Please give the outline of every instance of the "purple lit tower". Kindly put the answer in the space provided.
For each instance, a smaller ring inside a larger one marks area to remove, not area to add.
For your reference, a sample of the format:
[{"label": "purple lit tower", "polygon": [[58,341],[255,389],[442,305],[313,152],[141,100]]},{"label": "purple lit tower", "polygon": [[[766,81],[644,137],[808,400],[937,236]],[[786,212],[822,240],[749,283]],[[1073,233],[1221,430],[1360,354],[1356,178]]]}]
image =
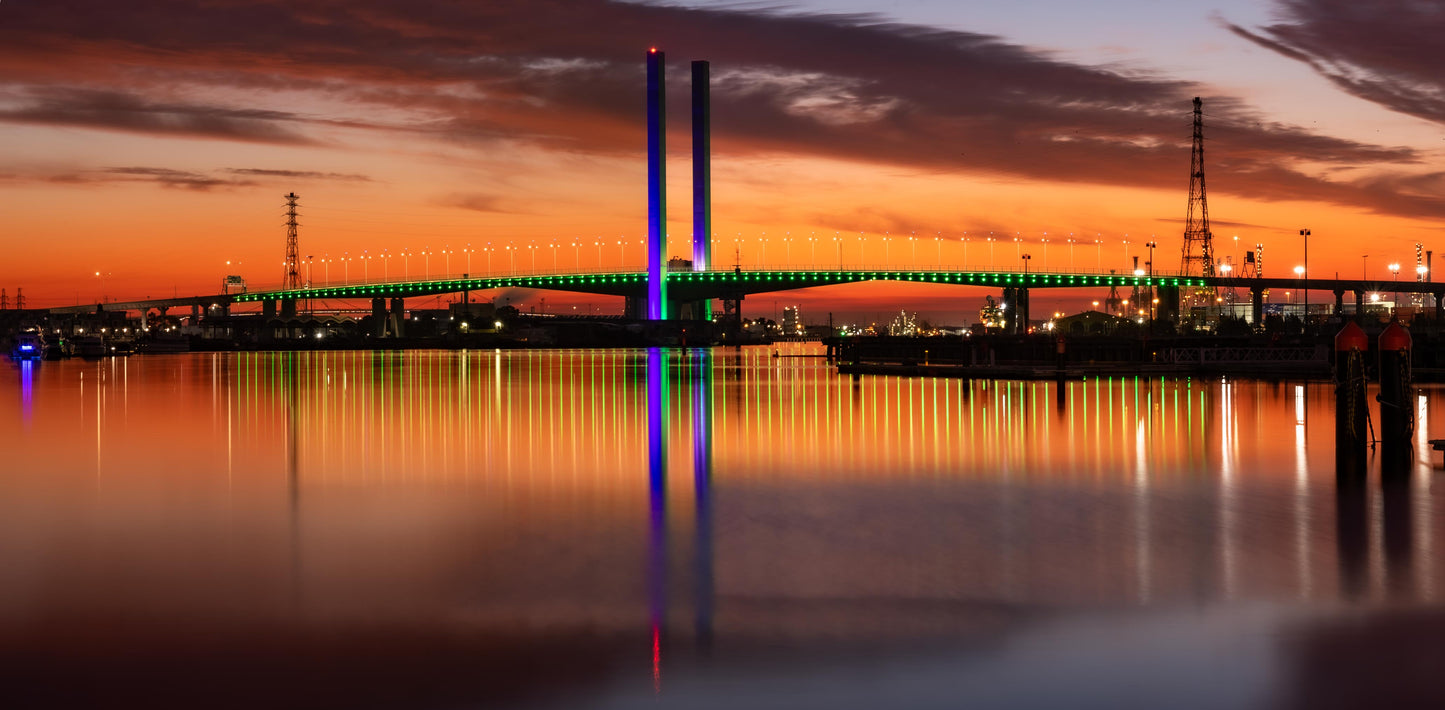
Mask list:
[{"label": "purple lit tower", "polygon": [[667,256],[666,212],[665,83],[664,71],[665,55],[654,47],[649,50],[647,57],[648,170],[648,266],[647,319],[652,320],[663,320],[668,317],[666,276],[665,272]]}]

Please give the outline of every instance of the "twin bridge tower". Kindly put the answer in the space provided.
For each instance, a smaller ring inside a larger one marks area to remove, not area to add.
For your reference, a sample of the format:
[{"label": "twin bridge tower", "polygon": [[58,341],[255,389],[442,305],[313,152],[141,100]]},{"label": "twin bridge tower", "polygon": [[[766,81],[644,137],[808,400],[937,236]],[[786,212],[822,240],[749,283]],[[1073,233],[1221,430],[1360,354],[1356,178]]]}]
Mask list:
[{"label": "twin bridge tower", "polygon": [[[653,47],[647,53],[648,189],[647,276],[646,317],[650,320],[666,320],[682,317],[708,321],[712,317],[710,300],[676,304],[669,297],[666,273],[668,266],[666,188],[666,110],[665,53]],[[692,61],[691,65],[692,121],[693,217],[691,267],[693,271],[706,271],[712,260],[710,236],[712,232],[710,148],[710,66],[708,61]]]},{"label": "twin bridge tower", "polygon": [[[650,321],[683,318],[708,320],[712,317],[710,301],[675,302],[669,298],[666,274],[668,267],[666,187],[666,104],[665,53],[653,47],[647,53],[648,175],[648,245],[646,316]],[[692,249],[691,267],[693,271],[706,271],[712,266],[711,239],[712,232],[710,142],[710,66],[708,61],[693,61],[691,65],[693,202]],[[1193,123],[1189,196],[1183,246],[1181,276],[1216,276],[1204,174],[1204,146],[1202,99],[1193,99]],[[1193,295],[1207,300],[1208,290],[1201,290]],[[724,302],[736,310],[736,302]]]}]

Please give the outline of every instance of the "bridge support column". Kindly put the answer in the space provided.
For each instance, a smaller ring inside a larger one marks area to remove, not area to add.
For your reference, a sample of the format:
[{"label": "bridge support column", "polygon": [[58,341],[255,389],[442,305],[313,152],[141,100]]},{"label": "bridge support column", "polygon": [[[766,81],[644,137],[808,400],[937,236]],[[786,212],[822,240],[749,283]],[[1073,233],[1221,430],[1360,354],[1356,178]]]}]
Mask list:
[{"label": "bridge support column", "polygon": [[733,298],[724,298],[722,302],[723,306],[723,324],[729,344],[737,345],[741,341],[742,328],[741,303],[744,297],[740,294]]},{"label": "bridge support column", "polygon": [[1251,309],[1252,325],[1256,330],[1263,329],[1263,288],[1256,286],[1250,288],[1251,300]]},{"label": "bridge support column", "polygon": [[648,314],[648,297],[639,297],[630,296],[625,297],[624,308],[624,317],[631,319],[645,319]]},{"label": "bridge support column", "polygon": [[390,319],[389,324],[392,334],[396,337],[404,337],[404,331],[405,314],[404,305],[404,298],[393,298],[391,301]]},{"label": "bridge support column", "polygon": [[199,325],[201,316],[201,307],[197,304],[191,304],[191,326],[195,327]]},{"label": "bridge support column", "polygon": [[297,313],[297,303],[295,299],[283,299],[281,302],[281,317],[285,319],[292,319],[296,317]]},{"label": "bridge support column", "polygon": [[1007,334],[1018,334],[1019,316],[1022,309],[1019,299],[1019,289],[1012,287],[1004,287],[1001,302],[1004,323],[1003,332]]},{"label": "bridge support column", "polygon": [[1445,300],[1442,300],[1442,294],[1436,292],[1434,295],[1434,314],[1437,325],[1441,323],[1445,318]]},{"label": "bridge support column", "polygon": [[1334,291],[1335,301],[1335,314],[1343,317],[1343,298],[1345,293],[1343,289],[1337,289]]},{"label": "bridge support column", "polygon": [[1030,315],[1030,294],[1029,289],[1020,287],[1017,291],[1017,299],[1019,304],[1018,313],[1019,321],[1018,330],[1019,334],[1028,334]]},{"label": "bridge support column", "polygon": [[276,317],[277,313],[277,303],[275,299],[262,300],[262,314],[264,319],[271,319]]},{"label": "bridge support column", "polygon": [[144,307],[140,309],[140,326],[143,334],[148,329],[149,317],[149,309]]},{"label": "bridge support column", "polygon": [[374,336],[380,338],[385,337],[386,333],[386,323],[387,317],[386,302],[386,298],[372,298],[372,328]]}]

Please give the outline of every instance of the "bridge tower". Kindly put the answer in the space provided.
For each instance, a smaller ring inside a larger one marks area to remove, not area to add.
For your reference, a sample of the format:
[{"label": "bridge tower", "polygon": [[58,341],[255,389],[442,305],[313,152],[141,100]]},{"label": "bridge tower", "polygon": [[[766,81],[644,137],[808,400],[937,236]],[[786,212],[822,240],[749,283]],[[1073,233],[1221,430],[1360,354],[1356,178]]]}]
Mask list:
[{"label": "bridge tower", "polygon": [[[1204,146],[1201,97],[1194,97],[1193,102],[1193,124],[1190,184],[1183,246],[1181,271],[1182,275],[1211,277],[1215,275],[1215,267],[1212,250],[1212,235],[1209,224],[1204,166],[1203,160]],[[1198,290],[1193,294],[1196,300],[1201,296],[1208,296],[1206,290]]]},{"label": "bridge tower", "polygon": [[286,252],[283,277],[282,288],[286,290],[301,289],[301,281],[299,277],[299,251],[297,213],[297,204],[299,197],[293,192],[285,196],[287,208],[287,223]]},{"label": "bridge tower", "polygon": [[[711,238],[712,232],[710,144],[710,62],[700,60],[691,62],[692,78],[693,220],[692,265],[693,271],[706,271],[712,267]],[[693,305],[692,318],[700,320],[712,320],[711,300],[704,300]]]},{"label": "bridge tower", "polygon": [[647,67],[648,179],[647,292],[646,319],[651,320],[664,320],[668,318],[666,271],[667,255],[665,109],[665,55],[654,47],[649,49],[647,56]]}]

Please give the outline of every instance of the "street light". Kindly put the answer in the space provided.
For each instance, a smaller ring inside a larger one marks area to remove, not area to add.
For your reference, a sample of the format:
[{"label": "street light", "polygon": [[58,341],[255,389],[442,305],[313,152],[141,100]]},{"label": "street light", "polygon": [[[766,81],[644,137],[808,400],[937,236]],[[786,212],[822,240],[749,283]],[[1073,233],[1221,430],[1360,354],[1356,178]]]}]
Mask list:
[{"label": "street light", "polygon": [[1149,313],[1150,327],[1150,331],[1152,332],[1153,321],[1155,317],[1155,304],[1159,303],[1155,293],[1155,288],[1153,282],[1153,253],[1157,245],[1157,241],[1148,241],[1145,246],[1149,249],[1148,274],[1148,287],[1151,304]]},{"label": "street light", "polygon": [[1400,268],[1400,264],[1397,262],[1393,262],[1387,266],[1392,274],[1392,280],[1396,282],[1396,286],[1394,292],[1394,309],[1398,309],[1398,275]]},{"label": "street light", "polygon": [[[1311,230],[1307,229],[1301,229],[1299,233],[1303,237],[1304,249],[1304,263],[1303,270],[1299,272],[1301,278],[1305,279],[1308,268],[1308,239],[1311,234]],[[1309,298],[1308,281],[1304,280],[1304,290],[1303,304],[1304,320],[1303,322],[1306,326],[1308,322],[1308,308]]]},{"label": "street light", "polygon": [[[1306,271],[1304,266],[1296,265],[1293,270],[1297,279],[1303,279],[1305,273]],[[1304,315],[1307,319],[1308,294],[1306,290],[1304,296]]]}]

